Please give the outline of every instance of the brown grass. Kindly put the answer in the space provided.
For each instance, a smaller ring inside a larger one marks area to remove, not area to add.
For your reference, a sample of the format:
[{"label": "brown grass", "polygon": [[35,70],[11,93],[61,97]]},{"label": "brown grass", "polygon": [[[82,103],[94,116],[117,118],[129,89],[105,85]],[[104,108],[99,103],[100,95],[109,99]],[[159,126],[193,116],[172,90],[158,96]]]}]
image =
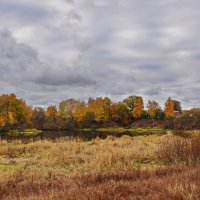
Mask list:
[{"label": "brown grass", "polygon": [[11,178],[0,185],[1,200],[29,199],[40,200],[56,200],[61,199],[80,200],[114,200],[112,199],[121,200],[171,200],[196,200],[200,199],[200,167],[193,168],[179,167],[176,166],[163,169],[147,170],[123,170],[110,173],[98,174],[93,174],[68,178],[61,178],[49,177],[49,179],[41,181],[32,179],[31,177],[24,177],[19,174]]}]

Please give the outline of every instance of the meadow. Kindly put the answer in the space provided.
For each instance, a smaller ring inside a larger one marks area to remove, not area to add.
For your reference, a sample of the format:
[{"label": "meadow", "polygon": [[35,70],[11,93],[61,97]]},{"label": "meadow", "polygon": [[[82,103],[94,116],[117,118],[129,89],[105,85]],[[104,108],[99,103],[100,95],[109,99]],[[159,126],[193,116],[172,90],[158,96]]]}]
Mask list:
[{"label": "meadow", "polygon": [[55,140],[42,140],[32,141],[14,140],[11,142],[4,140],[0,140],[0,191],[1,199],[46,199],[95,199],[99,200],[108,199],[154,199],[195,200],[200,198],[200,136],[198,132],[192,134],[188,137],[182,137],[171,134],[156,134],[136,136],[132,137],[125,135],[119,138],[113,136],[109,136],[105,139],[96,138],[89,141],[84,141],[78,138],[71,139],[67,138],[59,138]]}]

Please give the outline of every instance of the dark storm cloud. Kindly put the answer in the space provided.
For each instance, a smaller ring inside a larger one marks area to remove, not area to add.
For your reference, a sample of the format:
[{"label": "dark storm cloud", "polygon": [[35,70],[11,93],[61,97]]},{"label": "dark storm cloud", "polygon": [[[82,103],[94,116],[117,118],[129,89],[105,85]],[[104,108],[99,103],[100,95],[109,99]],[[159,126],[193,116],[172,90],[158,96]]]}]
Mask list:
[{"label": "dark storm cloud", "polygon": [[1,0],[0,5],[0,19],[1,27],[10,31],[0,31],[0,93],[14,92],[34,105],[44,105],[48,103],[56,103],[61,99],[72,97],[86,99],[91,96],[108,96],[118,101],[129,95],[142,95],[147,100],[153,98],[162,104],[170,96],[182,101],[185,107],[197,107],[200,97],[200,69],[199,65],[200,45],[200,38],[199,15],[200,4],[198,0],[185,0],[181,1],[175,0],[162,1],[158,0],[147,1],[127,0],[82,0],[78,1],[70,0],[32,0],[28,2],[24,0]]}]

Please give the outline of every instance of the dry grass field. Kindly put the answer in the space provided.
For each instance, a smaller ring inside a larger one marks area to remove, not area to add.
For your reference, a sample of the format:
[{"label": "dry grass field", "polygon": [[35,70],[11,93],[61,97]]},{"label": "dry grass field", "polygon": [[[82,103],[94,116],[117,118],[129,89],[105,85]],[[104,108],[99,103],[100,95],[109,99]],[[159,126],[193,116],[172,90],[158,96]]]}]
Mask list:
[{"label": "dry grass field", "polygon": [[18,140],[12,142],[0,141],[0,199],[51,199],[89,199],[93,200],[122,199],[145,200],[149,199],[158,200],[170,199],[179,200],[195,200],[200,199],[200,168],[199,164],[200,158],[200,136],[195,136],[186,139],[171,135],[160,136],[156,135],[149,136],[140,136],[134,137],[124,136],[120,138],[110,137],[104,140],[96,139],[86,142],[78,139],[74,140],[61,139],[54,141],[47,140],[24,143]]}]

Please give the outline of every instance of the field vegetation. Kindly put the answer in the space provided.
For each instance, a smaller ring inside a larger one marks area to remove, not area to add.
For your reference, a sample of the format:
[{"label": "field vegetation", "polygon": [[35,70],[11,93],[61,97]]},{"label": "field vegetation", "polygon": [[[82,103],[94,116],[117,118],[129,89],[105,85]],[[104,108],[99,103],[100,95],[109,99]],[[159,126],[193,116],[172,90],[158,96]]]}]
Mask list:
[{"label": "field vegetation", "polygon": [[70,140],[66,138],[58,139],[55,141],[47,140],[25,143],[21,140],[16,140],[12,142],[0,141],[0,189],[1,199],[95,199],[100,200],[107,199],[151,199],[196,200],[200,198],[200,137],[199,133],[193,133],[189,138],[182,137],[171,134],[163,135],[138,136],[132,137],[124,135],[120,138],[110,136],[103,140],[98,138],[88,141],[83,141],[79,139]]}]

